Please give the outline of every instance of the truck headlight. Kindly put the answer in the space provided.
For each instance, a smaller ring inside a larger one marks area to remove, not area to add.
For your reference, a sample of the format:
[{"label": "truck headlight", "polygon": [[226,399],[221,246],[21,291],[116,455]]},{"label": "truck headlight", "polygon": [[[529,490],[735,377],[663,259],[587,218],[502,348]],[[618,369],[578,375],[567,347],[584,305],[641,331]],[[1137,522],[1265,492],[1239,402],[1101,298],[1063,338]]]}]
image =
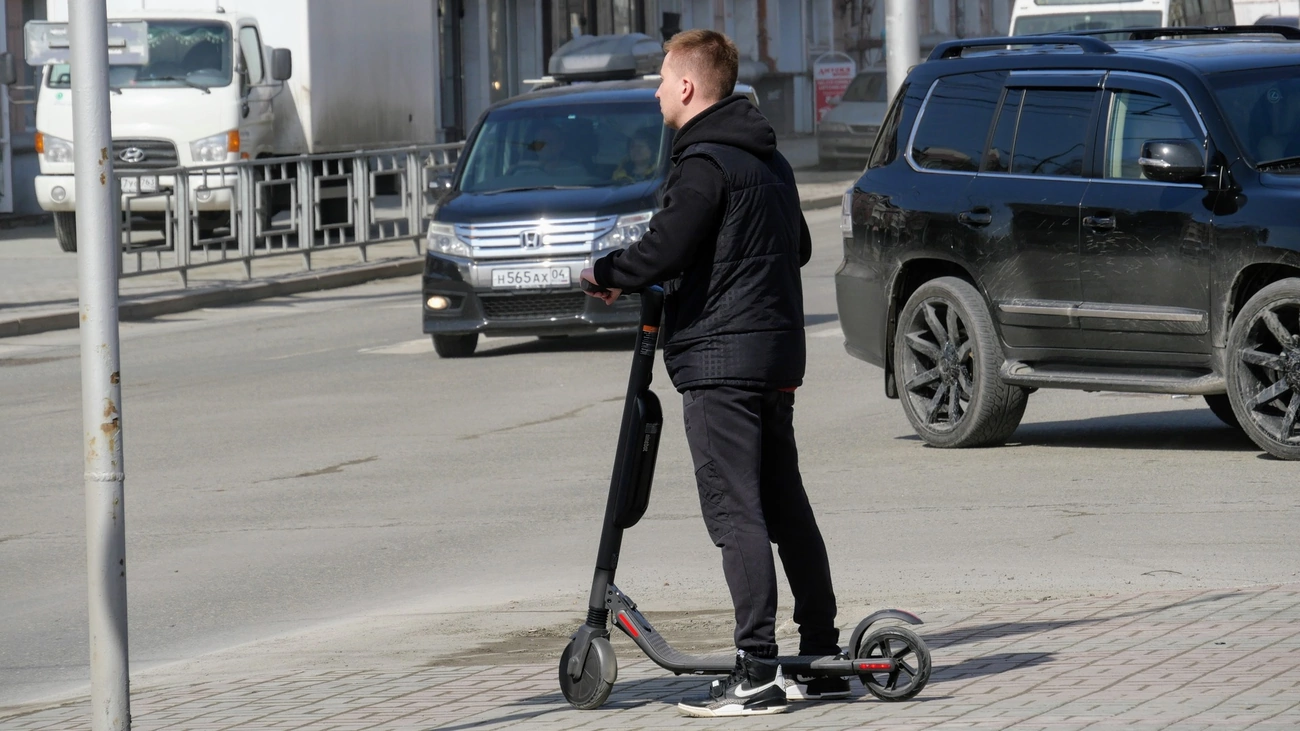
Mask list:
[{"label": "truck headlight", "polygon": [[437,223],[430,223],[426,238],[427,243],[426,248],[429,253],[439,253],[452,256],[468,258],[472,253],[469,245],[459,239],[452,225]]},{"label": "truck headlight", "polygon": [[197,140],[190,143],[192,160],[197,163],[215,163],[226,162],[229,154],[240,152],[240,135],[237,129],[215,135]]},{"label": "truck headlight", "polygon": [[626,247],[638,241],[648,231],[648,224],[656,211],[650,210],[620,217],[617,221],[614,229],[594,242],[593,250],[598,252],[609,249]]},{"label": "truck headlight", "polygon": [[68,163],[73,162],[73,146],[72,142],[45,133],[37,132],[35,136],[35,144],[37,153],[43,155],[46,162],[51,163]]},{"label": "truck headlight", "polygon": [[849,133],[851,130],[848,124],[833,122],[823,122],[818,126],[818,131],[822,133],[838,134]]}]

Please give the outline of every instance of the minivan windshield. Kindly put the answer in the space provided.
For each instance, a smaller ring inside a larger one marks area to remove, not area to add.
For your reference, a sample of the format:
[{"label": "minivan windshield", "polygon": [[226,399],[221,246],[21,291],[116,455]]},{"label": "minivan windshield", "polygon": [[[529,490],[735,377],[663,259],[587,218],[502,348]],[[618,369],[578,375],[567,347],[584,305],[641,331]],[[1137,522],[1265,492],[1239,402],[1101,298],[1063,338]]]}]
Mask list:
[{"label": "minivan windshield", "polygon": [[1101,30],[1140,27],[1161,27],[1161,11],[1137,11],[1118,10],[1114,11],[1065,13],[1024,16],[1017,18],[1011,35],[1047,34],[1074,31]]},{"label": "minivan windshield", "polygon": [[[1260,168],[1275,167],[1267,163],[1277,163],[1300,156],[1300,78],[1300,67],[1286,66],[1276,68],[1254,69],[1213,74],[1207,78],[1214,92],[1245,157]],[[1292,172],[1300,169],[1300,165],[1285,164],[1277,166]]]},{"label": "minivan windshield", "polygon": [[887,74],[878,72],[865,72],[857,75],[841,97],[841,102],[887,102]]},{"label": "minivan windshield", "polygon": [[666,168],[669,141],[657,101],[643,102],[613,102],[504,107],[489,113],[472,142],[458,186],[463,193],[488,193],[547,188],[587,188],[626,185],[660,178]]},{"label": "minivan windshield", "polygon": [[[204,21],[166,21],[150,20],[148,24],[149,60],[148,65],[113,65],[109,67],[109,83],[114,89],[133,88],[186,87],[208,88],[228,86],[232,80],[233,57],[230,25],[222,22]],[[68,64],[56,64],[50,67],[47,86],[58,89],[71,88],[70,69]]]}]

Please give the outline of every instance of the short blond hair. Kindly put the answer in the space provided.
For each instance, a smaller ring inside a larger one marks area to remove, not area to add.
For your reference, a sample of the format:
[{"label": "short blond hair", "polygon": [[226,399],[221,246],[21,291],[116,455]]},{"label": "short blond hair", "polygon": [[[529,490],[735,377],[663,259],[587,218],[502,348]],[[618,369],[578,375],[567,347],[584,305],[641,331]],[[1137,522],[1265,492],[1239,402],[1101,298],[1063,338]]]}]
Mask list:
[{"label": "short blond hair", "polygon": [[734,42],[722,33],[706,29],[693,29],[676,34],[664,44],[665,53],[674,53],[674,59],[682,76],[690,76],[704,96],[716,102],[733,94],[738,75],[739,51]]}]

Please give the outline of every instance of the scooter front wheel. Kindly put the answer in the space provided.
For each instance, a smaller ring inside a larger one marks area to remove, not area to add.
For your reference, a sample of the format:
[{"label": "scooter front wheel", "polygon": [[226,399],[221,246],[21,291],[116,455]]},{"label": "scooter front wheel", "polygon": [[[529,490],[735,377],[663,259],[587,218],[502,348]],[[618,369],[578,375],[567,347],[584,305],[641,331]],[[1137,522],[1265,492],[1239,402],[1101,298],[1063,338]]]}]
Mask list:
[{"label": "scooter front wheel", "polygon": [[896,665],[894,671],[870,672],[859,673],[859,677],[868,692],[879,699],[887,701],[901,701],[910,699],[919,693],[927,683],[931,672],[931,655],[923,640],[912,630],[900,626],[887,626],[874,630],[862,639],[855,651],[854,659],[892,659]]},{"label": "scooter front wheel", "polygon": [[586,660],[578,680],[574,680],[569,672],[569,664],[574,652],[574,641],[568,644],[562,654],[559,666],[559,680],[561,690],[566,700],[574,707],[581,710],[592,710],[598,708],[608,699],[617,675],[617,665],[612,647],[607,639],[600,637],[592,639],[587,651]]}]

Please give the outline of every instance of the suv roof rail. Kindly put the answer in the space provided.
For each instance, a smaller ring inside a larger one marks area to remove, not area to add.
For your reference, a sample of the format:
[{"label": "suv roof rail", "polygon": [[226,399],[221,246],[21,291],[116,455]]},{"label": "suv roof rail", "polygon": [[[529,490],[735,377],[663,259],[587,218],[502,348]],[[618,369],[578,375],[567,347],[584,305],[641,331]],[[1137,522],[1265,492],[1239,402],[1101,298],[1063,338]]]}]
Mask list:
[{"label": "suv roof rail", "polygon": [[1221,26],[1153,27],[1141,27],[1076,31],[1069,31],[1068,35],[1087,36],[1129,34],[1128,41],[1151,40],[1172,36],[1246,35],[1265,35],[1270,34],[1279,35],[1288,40],[1300,40],[1300,28],[1281,25],[1226,25]]},{"label": "suv roof rail", "polygon": [[1051,34],[993,38],[961,39],[942,43],[935,47],[927,60],[935,60],[960,57],[966,49],[1017,46],[1077,46],[1085,53],[1116,53],[1115,49],[1104,41],[1084,35]]}]

